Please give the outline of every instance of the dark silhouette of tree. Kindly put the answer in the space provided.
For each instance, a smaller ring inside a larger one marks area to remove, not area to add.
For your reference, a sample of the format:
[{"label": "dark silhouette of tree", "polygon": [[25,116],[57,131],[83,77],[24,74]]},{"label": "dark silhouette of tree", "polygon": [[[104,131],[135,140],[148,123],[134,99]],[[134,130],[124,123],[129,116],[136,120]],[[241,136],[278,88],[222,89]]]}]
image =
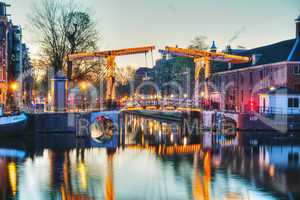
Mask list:
[{"label": "dark silhouette of tree", "polygon": [[188,47],[189,49],[202,50],[207,50],[209,46],[208,46],[206,42],[207,38],[206,36],[198,35],[200,36],[196,36],[193,40],[192,39],[189,46]]},{"label": "dark silhouette of tree", "polygon": [[[92,51],[97,49],[97,43],[99,39],[99,34],[96,29],[96,24],[92,19],[88,12],[80,5],[71,0],[67,1],[51,0],[41,0],[40,2],[34,5],[33,13],[30,17],[31,23],[38,37],[41,49],[42,58],[45,58],[49,64],[54,70],[56,72],[64,69],[66,54],[85,51]],[[72,77],[72,68],[69,68],[67,74],[70,81]],[[83,61],[79,64],[85,63]]]}]

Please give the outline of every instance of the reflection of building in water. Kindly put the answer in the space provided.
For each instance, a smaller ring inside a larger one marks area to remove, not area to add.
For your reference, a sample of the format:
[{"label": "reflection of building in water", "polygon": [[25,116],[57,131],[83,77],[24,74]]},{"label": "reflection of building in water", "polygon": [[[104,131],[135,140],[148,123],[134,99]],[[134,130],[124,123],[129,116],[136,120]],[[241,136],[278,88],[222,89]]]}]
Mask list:
[{"label": "reflection of building in water", "polygon": [[105,200],[114,200],[115,198],[114,190],[113,169],[114,152],[109,152],[108,150],[107,157],[107,169],[105,181]]},{"label": "reflection of building in water", "polygon": [[182,134],[181,125],[178,123],[164,122],[148,118],[144,118],[139,116],[133,115],[125,115],[125,120],[124,118],[125,124],[124,132],[125,138],[125,144],[142,144],[142,145],[158,143],[163,143],[180,144],[184,142],[180,140]]},{"label": "reflection of building in water", "polygon": [[209,151],[205,153],[204,158],[204,198],[205,200],[209,200],[210,199],[211,189],[211,154]]},{"label": "reflection of building in water", "polygon": [[15,198],[17,193],[18,185],[18,174],[16,162],[13,160],[8,161],[8,160],[0,158],[0,199],[6,199]]},{"label": "reflection of building in water", "polygon": [[129,145],[125,147],[128,149],[140,150],[144,151],[144,150],[150,153],[161,155],[165,155],[184,154],[190,154],[195,152],[199,152],[201,149],[201,145],[199,144],[193,144],[189,145],[183,145],[169,146],[161,145],[153,146],[145,145],[147,146],[137,145]]},{"label": "reflection of building in water", "polygon": [[0,197],[4,199],[8,199],[9,195],[8,181],[8,177],[7,162],[5,159],[0,158]]},{"label": "reflection of building in water", "polygon": [[194,178],[192,192],[193,190],[193,199],[196,200],[203,200],[204,198],[204,194],[203,183],[202,176],[201,178],[198,164],[199,166],[198,160],[199,152],[195,152],[194,155],[193,165],[194,171]]},{"label": "reflection of building in water", "polygon": [[[54,151],[49,151],[50,166],[50,170],[51,176],[59,176],[59,178],[52,177],[51,184],[51,188],[53,188],[55,194],[51,194],[51,198],[55,199],[70,200],[82,200],[97,199],[101,197],[101,199],[111,200],[115,199],[114,188],[113,173],[114,151],[107,150],[106,159],[106,174],[103,182],[104,188],[102,191],[100,186],[102,183],[98,179],[102,180],[102,175],[99,174],[100,177],[97,177],[97,180],[93,180],[89,172],[98,174],[98,172],[92,171],[98,168],[93,165],[90,165],[91,160],[88,157],[88,164],[85,160],[85,155],[90,150],[78,149],[73,151],[58,152]],[[99,151],[95,151],[95,155],[99,156]],[[105,166],[105,161],[102,165]],[[94,181],[92,185],[91,181]],[[105,151],[103,149],[101,152]],[[103,196],[100,194],[103,193]]]},{"label": "reflection of building in water", "polygon": [[8,163],[8,168],[9,180],[11,188],[11,190],[13,197],[16,195],[17,189],[17,170],[16,163],[13,161],[12,161]]},{"label": "reflection of building in water", "polygon": [[194,178],[192,192],[193,190],[193,199],[196,200],[210,200],[211,198],[211,152],[207,151],[208,152],[200,152],[203,156],[203,177],[201,177],[201,174],[199,170],[199,165],[198,160],[200,155],[197,151],[194,155],[193,165],[194,171]]},{"label": "reflection of building in water", "polygon": [[[217,166],[218,168],[225,169],[231,173],[239,176],[244,178],[253,184],[254,183],[259,187],[267,188],[272,191],[284,196],[288,194],[291,195],[291,193],[296,194],[299,199],[300,197],[300,193],[298,189],[300,182],[299,164],[296,165],[289,160],[293,156],[288,156],[290,155],[295,155],[295,151],[296,152],[299,151],[299,147],[273,146],[266,147],[262,146],[255,146],[247,148],[243,147],[233,148],[225,148],[220,152],[221,156],[221,160]],[[290,152],[294,152],[293,154]]]},{"label": "reflection of building in water", "polygon": [[[61,152],[49,151],[50,167],[51,175],[52,179],[51,182],[51,186],[58,192],[54,198],[59,198],[63,200],[75,200],[79,199],[81,200],[85,200],[92,199],[86,194],[83,193],[87,191],[88,185],[87,176],[85,163],[83,158],[77,159],[76,166],[75,170],[72,169],[70,157],[70,152],[66,151],[67,152]],[[74,177],[79,179],[80,190],[73,188],[72,179]],[[72,176],[72,174],[76,174],[76,176]]]}]

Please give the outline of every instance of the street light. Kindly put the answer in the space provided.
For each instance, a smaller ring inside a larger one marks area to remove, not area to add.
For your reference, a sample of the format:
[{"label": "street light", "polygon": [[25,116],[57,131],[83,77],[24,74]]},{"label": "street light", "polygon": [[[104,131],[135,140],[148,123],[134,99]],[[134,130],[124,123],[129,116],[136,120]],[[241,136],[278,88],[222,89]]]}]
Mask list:
[{"label": "street light", "polygon": [[269,91],[274,91],[276,88],[273,86],[272,85],[269,89],[271,90]]},{"label": "street light", "polygon": [[12,92],[14,92],[18,90],[19,88],[19,83],[17,82],[13,82],[10,84],[10,88]]},{"label": "street light", "polygon": [[79,87],[81,91],[82,90],[84,93],[88,88],[88,83],[84,81],[83,81],[79,83]]},{"label": "street light", "polygon": [[205,96],[205,92],[203,90],[201,93],[201,97],[204,97]]},{"label": "street light", "polygon": [[88,89],[89,85],[89,83],[85,81],[81,81],[80,83],[79,81],[79,87],[80,89],[83,93],[83,106],[85,110],[87,98],[86,97],[86,93]]}]

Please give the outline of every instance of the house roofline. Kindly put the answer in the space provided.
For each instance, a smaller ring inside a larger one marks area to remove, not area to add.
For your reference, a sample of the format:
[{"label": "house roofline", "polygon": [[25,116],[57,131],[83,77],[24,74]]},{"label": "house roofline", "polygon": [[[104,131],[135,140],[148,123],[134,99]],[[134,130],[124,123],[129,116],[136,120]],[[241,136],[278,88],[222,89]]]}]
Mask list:
[{"label": "house roofline", "polygon": [[220,72],[213,73],[213,75],[220,75],[228,73],[232,73],[236,72],[245,71],[251,69],[255,69],[263,67],[270,67],[275,65],[290,64],[300,64],[300,61],[280,61],[282,62],[278,62],[266,64],[254,66],[247,67],[238,69],[228,70]]}]

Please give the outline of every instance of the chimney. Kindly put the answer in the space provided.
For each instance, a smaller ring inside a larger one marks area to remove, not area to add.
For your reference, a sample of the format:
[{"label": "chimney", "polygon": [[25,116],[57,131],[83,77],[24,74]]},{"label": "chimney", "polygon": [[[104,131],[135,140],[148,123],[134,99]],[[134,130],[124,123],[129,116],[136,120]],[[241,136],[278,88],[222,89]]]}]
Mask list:
[{"label": "chimney", "polygon": [[231,54],[232,52],[231,46],[229,45],[227,45],[226,48],[226,53]]},{"label": "chimney", "polygon": [[300,39],[300,15],[295,19],[296,27],[296,39]]}]

